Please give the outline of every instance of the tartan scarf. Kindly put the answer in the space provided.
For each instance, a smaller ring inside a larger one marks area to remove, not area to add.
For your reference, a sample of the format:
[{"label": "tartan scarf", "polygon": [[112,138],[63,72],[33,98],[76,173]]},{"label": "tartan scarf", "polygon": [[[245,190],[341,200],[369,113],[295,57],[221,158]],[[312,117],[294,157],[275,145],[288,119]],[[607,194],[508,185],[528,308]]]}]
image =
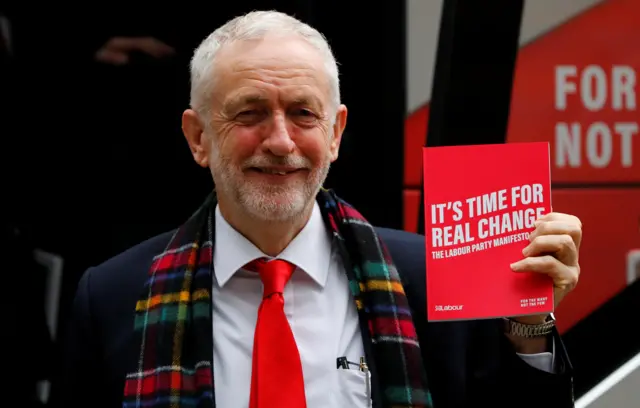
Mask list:
[{"label": "tartan scarf", "polygon": [[[182,408],[186,407],[215,408],[213,376],[213,349],[211,311],[212,299],[214,209],[217,201],[214,192],[185,224],[178,229],[163,252],[154,258],[142,295],[135,308],[134,340],[138,346],[137,360],[132,362],[126,378],[123,403],[123,408]],[[377,236],[374,228],[351,206],[336,196],[332,191],[321,189],[316,198],[325,222],[339,248],[360,320],[368,323],[373,361],[376,367],[377,381],[381,389],[382,406],[398,408],[431,408],[432,404],[419,345],[408,302],[398,273],[384,244]]]}]

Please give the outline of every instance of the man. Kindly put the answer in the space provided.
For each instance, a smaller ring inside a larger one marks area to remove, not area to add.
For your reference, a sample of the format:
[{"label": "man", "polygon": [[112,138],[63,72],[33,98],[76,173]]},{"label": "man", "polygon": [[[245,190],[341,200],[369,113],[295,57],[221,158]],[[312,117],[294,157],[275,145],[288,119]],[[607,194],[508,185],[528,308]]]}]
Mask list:
[{"label": "man", "polygon": [[[425,309],[425,248],[422,236],[370,226],[357,211],[321,186],[332,162],[336,160],[348,110],[341,104],[337,65],[325,40],[317,31],[288,16],[274,12],[253,12],[228,22],[201,43],[192,60],[191,108],[182,115],[183,130],[196,163],[210,169],[217,189],[182,227],[154,238],[86,272],[79,285],[70,337],[65,406],[123,407],[437,407],[513,406],[524,407],[572,406],[571,368],[561,340],[547,316],[515,317],[508,326],[501,320],[427,324]],[[554,281],[556,304],[575,286],[579,275],[578,256],[582,225],[574,216],[553,213],[542,217],[522,258],[512,266],[514,273],[529,271],[546,274]],[[508,328],[514,325],[520,330],[535,329],[541,333],[527,338]]]}]

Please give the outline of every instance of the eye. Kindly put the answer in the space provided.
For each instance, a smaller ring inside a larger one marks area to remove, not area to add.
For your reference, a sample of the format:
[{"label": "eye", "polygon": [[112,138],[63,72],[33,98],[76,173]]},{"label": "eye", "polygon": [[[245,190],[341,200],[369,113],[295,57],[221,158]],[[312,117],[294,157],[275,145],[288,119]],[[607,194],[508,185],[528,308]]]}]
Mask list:
[{"label": "eye", "polygon": [[255,110],[245,110],[247,111],[243,111],[239,112],[237,116],[241,117],[245,117],[259,114],[259,111]]},{"label": "eye", "polygon": [[260,122],[264,118],[265,114],[265,110],[255,109],[249,109],[238,112],[235,117],[235,120],[242,124],[254,124]]},{"label": "eye", "polygon": [[293,111],[294,115],[304,117],[315,117],[315,114],[311,111],[307,109],[296,109]]},{"label": "eye", "polygon": [[300,108],[295,108],[290,111],[290,115],[295,123],[299,126],[304,127],[312,127],[316,125],[318,120],[318,115],[310,109]]}]

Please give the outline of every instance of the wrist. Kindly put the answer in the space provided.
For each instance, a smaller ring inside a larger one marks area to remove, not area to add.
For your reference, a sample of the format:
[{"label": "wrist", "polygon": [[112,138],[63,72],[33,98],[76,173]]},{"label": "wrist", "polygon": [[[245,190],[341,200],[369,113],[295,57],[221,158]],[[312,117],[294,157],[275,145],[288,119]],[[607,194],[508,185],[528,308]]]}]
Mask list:
[{"label": "wrist", "polygon": [[506,336],[510,341],[516,353],[523,354],[537,354],[551,351],[549,348],[549,343],[548,336],[539,337],[531,338],[527,338],[507,333],[506,332]]},{"label": "wrist", "polygon": [[552,314],[547,315],[523,316],[503,319],[503,327],[505,336],[510,340],[517,353],[524,354],[535,354],[549,351],[549,339],[555,325],[555,318]]}]

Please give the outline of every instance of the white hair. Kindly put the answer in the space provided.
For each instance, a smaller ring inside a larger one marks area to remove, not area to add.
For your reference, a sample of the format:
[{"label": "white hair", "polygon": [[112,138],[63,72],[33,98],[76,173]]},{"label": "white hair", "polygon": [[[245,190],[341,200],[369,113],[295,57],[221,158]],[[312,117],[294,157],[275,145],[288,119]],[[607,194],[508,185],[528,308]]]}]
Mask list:
[{"label": "white hair", "polygon": [[319,31],[289,15],[275,11],[253,11],[242,16],[236,17],[217,29],[204,40],[195,51],[190,63],[191,77],[190,105],[192,109],[201,114],[205,114],[209,112],[210,97],[215,81],[214,67],[216,54],[222,47],[235,41],[261,39],[268,34],[289,35],[296,35],[301,37],[320,52],[323,58],[329,81],[332,112],[335,113],[340,103],[339,76],[337,63],[330,47],[324,36]]}]

